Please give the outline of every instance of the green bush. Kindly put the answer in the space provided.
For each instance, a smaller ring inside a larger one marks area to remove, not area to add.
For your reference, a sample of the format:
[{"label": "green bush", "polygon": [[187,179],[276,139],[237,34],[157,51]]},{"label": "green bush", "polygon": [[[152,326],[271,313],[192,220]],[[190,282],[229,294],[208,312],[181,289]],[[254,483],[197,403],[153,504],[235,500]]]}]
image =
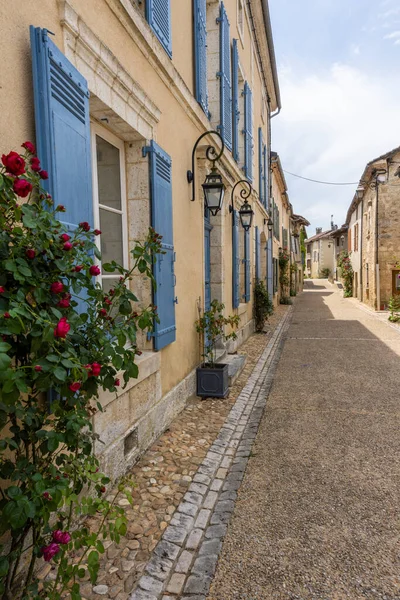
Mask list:
[{"label": "green bush", "polygon": [[262,280],[257,279],[254,288],[254,314],[256,331],[263,331],[265,323],[269,316],[273,314],[274,307],[264,283]]},{"label": "green bush", "polygon": [[320,277],[323,278],[329,278],[330,274],[331,276],[331,272],[330,268],[326,267],[322,269],[321,269],[320,273]]}]

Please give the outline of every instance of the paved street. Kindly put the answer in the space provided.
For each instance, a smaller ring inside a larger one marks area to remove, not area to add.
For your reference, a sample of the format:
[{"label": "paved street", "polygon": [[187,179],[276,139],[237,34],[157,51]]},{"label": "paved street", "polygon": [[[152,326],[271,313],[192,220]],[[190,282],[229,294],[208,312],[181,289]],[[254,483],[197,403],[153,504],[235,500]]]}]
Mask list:
[{"label": "paved street", "polygon": [[306,281],[305,292],[296,299],[291,322],[257,437],[230,523],[208,598],[213,600],[306,599],[330,600],[367,598],[392,600],[400,598],[399,489],[400,436],[399,431],[399,378],[400,332],[359,306],[356,301],[344,299],[336,288],[321,280]]}]

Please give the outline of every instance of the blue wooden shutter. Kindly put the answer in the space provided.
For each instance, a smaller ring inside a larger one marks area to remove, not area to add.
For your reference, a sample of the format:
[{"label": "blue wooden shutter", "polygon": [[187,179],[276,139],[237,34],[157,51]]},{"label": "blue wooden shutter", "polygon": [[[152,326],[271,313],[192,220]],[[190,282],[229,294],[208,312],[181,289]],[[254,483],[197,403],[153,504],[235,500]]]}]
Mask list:
[{"label": "blue wooden shutter", "polygon": [[258,228],[256,225],[255,230],[255,261],[256,279],[260,279],[260,269],[261,271],[260,264],[260,233]]},{"label": "blue wooden shutter", "polygon": [[207,81],[207,47],[206,10],[206,0],[194,0],[194,5],[193,9],[194,13],[194,29],[195,51],[195,77],[196,99],[199,103],[208,117],[209,115],[208,104]]},{"label": "blue wooden shutter", "polygon": [[220,123],[219,130],[227,148],[232,151],[232,101],[231,78],[231,62],[230,39],[230,30],[229,23],[223,2],[221,2],[220,9],[220,16],[218,20],[220,25],[220,70],[217,74],[220,79]]},{"label": "blue wooden shutter", "polygon": [[252,123],[252,92],[247,82],[245,82],[244,89],[244,113],[245,120],[243,133],[244,135],[245,156],[244,171],[245,175],[249,181],[253,182],[252,163],[253,146]]},{"label": "blue wooden shutter", "polygon": [[250,258],[250,231],[245,229],[245,260],[244,258],[245,266],[245,302],[248,302],[250,299],[250,270],[251,272],[250,265],[251,267]]},{"label": "blue wooden shutter", "polygon": [[173,242],[172,182],[171,158],[152,140],[151,146],[143,148],[143,156],[149,153],[150,161],[151,207],[151,225],[162,237],[162,249],[165,254],[158,254],[153,270],[156,283],[156,288],[154,292],[154,303],[157,307],[160,323],[154,322],[154,350],[159,350],[176,340],[175,309],[175,283],[174,266],[175,256]]},{"label": "blue wooden shutter", "polygon": [[54,199],[55,205],[64,204],[67,212],[57,215],[71,232],[78,226],[79,222],[86,221],[93,226],[93,209],[90,138],[89,93],[86,81],[49,38],[46,29],[30,27],[32,57],[37,151],[43,167],[48,172],[49,179],[41,182]]},{"label": "blue wooden shutter", "polygon": [[258,129],[258,153],[259,175],[259,199],[261,203],[265,206],[264,191],[264,172],[263,149],[263,136],[262,129],[260,126]]},{"label": "blue wooden shutter", "polygon": [[146,0],[146,19],[166,51],[171,58],[172,56],[171,19],[170,0]]},{"label": "blue wooden shutter", "polygon": [[232,150],[234,161],[239,162],[239,122],[240,118],[239,101],[239,61],[237,40],[233,38],[232,53],[232,95],[233,117],[232,142]]},{"label": "blue wooden shutter", "polygon": [[233,251],[232,262],[233,290],[233,307],[236,308],[239,306],[240,302],[239,279],[240,281],[240,267],[239,244],[239,217],[238,213],[235,209],[233,212],[232,241],[232,247]]},{"label": "blue wooden shutter", "polygon": [[267,146],[268,145],[264,144],[263,149],[263,163],[264,179],[263,183],[264,187],[264,205],[267,210],[269,210],[269,166],[267,158]]},{"label": "blue wooden shutter", "polygon": [[272,251],[273,241],[271,236],[269,236],[267,244],[267,250],[266,248],[267,256],[267,290],[271,300],[274,292],[273,285],[273,262]]}]

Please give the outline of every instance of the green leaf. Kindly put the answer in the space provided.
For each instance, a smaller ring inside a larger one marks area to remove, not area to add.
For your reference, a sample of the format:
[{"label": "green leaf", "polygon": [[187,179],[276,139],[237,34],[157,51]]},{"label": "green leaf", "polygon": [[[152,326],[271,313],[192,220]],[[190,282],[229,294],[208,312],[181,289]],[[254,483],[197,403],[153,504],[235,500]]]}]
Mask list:
[{"label": "green leaf", "polygon": [[102,264],[102,267],[103,271],[108,272],[115,272],[116,268],[112,264],[108,263],[104,263],[106,264]]},{"label": "green leaf", "polygon": [[3,556],[1,556],[0,559],[0,578],[2,578],[6,576],[8,572],[9,567],[9,563],[7,557]]},{"label": "green leaf", "polygon": [[6,354],[4,353],[0,353],[0,371],[8,368],[11,362],[11,358]]},{"label": "green leaf", "polygon": [[30,228],[32,229],[36,227],[37,225],[37,219],[34,218],[33,215],[28,214],[24,214],[22,220],[23,223],[26,228]]},{"label": "green leaf", "polygon": [[59,381],[64,382],[66,379],[67,375],[67,371],[63,368],[61,366],[57,366],[54,370],[53,373],[54,375]]},{"label": "green leaf", "polygon": [[3,341],[0,341],[0,353],[6,353],[11,347],[11,345]]},{"label": "green leaf", "polygon": [[15,499],[20,496],[22,496],[22,492],[20,488],[17,486],[10,486],[6,491],[10,499]]},{"label": "green leaf", "polygon": [[93,551],[90,552],[88,556],[88,565],[93,566],[97,565],[99,561],[99,556],[98,552],[93,550]]},{"label": "green leaf", "polygon": [[61,361],[62,365],[68,369],[74,368],[77,366],[71,360],[67,359],[62,359]]}]

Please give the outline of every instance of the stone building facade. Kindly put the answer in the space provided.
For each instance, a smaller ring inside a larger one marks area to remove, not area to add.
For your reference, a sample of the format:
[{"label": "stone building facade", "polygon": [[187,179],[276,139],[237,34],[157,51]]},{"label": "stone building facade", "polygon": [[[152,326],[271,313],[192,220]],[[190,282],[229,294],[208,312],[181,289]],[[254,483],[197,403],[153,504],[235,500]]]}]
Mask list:
[{"label": "stone building facade", "polygon": [[334,258],[333,243],[331,235],[335,230],[330,230],[323,232],[321,228],[317,228],[315,235],[305,241],[306,249],[306,275],[310,278],[318,278],[322,277],[324,269],[329,269],[330,275],[332,275],[334,267]]},{"label": "stone building facade", "polygon": [[356,279],[353,292],[363,302],[376,310],[383,310],[387,308],[390,297],[400,293],[400,218],[398,209],[400,196],[400,148],[397,148],[367,163],[357,191],[349,209],[346,222],[349,226],[349,245],[352,251],[351,258],[354,271],[359,275]]},{"label": "stone building facade", "polygon": [[[91,225],[101,227],[100,251],[128,267],[135,240],[142,240],[162,207],[167,216],[157,222],[166,241],[167,261],[159,269],[169,269],[165,284],[158,292],[161,323],[154,335],[140,339],[139,376],[116,394],[102,394],[100,400],[105,410],[94,417],[94,431],[101,437],[97,449],[107,472],[113,477],[121,475],[168,425],[195,390],[195,370],[201,359],[194,323],[213,297],[225,303],[227,313],[240,315],[239,339],[228,349],[234,352],[253,331],[252,284],[260,276],[271,286],[273,249],[268,227],[271,211],[270,142],[272,116],[279,113],[281,105],[268,3],[255,0],[28,0],[14,5],[11,11],[5,2],[0,8],[3,33],[0,127],[3,151],[16,150],[25,139],[36,142],[43,167],[48,169],[55,201],[78,213],[83,208],[91,214]],[[223,208],[215,217],[205,213],[202,185],[211,167],[205,151],[210,144],[219,151],[222,141],[212,132],[202,138],[197,148],[192,169],[192,152],[197,139],[211,130],[219,131],[226,148],[216,165],[226,187]],[[254,211],[253,226],[247,235],[237,217],[243,201],[240,192],[251,184],[249,201]],[[149,283],[138,276],[131,287],[143,304],[153,299]],[[98,279],[102,286],[113,284],[104,273]],[[193,187],[187,180],[188,169],[196,175]],[[236,187],[230,213],[231,193],[237,181],[246,180]],[[287,217],[279,226],[289,228]]]}]

